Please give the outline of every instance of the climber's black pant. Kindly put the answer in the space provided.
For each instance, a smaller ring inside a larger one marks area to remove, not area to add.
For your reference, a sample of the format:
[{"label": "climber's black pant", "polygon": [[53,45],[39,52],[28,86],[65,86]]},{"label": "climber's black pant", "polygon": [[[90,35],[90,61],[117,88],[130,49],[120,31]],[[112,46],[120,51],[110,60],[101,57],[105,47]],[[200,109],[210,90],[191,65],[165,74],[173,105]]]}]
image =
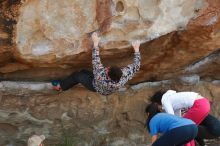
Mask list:
[{"label": "climber's black pant", "polygon": [[93,73],[91,71],[85,70],[83,68],[83,70],[76,72],[72,73],[71,75],[64,79],[60,81],[60,85],[62,90],[64,91],[67,90],[77,84],[80,83],[88,89],[95,92],[96,91],[92,84],[94,77]]},{"label": "climber's black pant", "polygon": [[220,120],[219,120],[213,116],[209,114],[202,122],[199,126],[198,129],[198,134],[196,138],[196,141],[202,146],[206,145],[205,144],[203,140],[204,139],[212,139],[220,137]]},{"label": "climber's black pant", "polygon": [[208,115],[205,119],[204,119],[200,125],[204,126],[208,129],[210,133],[217,137],[220,137],[220,120],[219,120],[213,116],[209,114]]},{"label": "climber's black pant", "polygon": [[187,125],[179,127],[172,129],[169,131],[165,133],[158,139],[151,145],[153,146],[181,146],[185,144],[195,138],[197,134],[198,130],[197,126],[194,124],[190,124],[192,125]]}]

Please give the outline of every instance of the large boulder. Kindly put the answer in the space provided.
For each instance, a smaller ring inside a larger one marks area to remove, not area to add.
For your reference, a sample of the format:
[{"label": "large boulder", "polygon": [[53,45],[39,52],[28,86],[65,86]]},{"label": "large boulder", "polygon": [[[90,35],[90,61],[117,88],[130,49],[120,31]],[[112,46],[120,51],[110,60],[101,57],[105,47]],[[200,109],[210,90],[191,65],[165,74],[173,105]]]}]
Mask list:
[{"label": "large boulder", "polygon": [[[1,43],[0,48],[0,68],[1,78],[5,80],[48,80],[54,78],[61,78],[69,74],[73,71],[83,68],[91,68],[91,50],[92,46],[90,38],[91,32],[98,31],[102,37],[101,44],[101,53],[102,61],[106,66],[116,64],[123,67],[132,61],[132,56],[131,40],[140,39],[142,43],[141,48],[142,59],[141,66],[141,70],[133,81],[135,83],[147,80],[154,80],[167,79],[180,74],[185,74],[184,70],[187,66],[196,62],[219,49],[220,43],[219,39],[220,34],[219,27],[220,23],[219,18],[219,10],[220,2],[216,0],[192,0],[172,1],[152,0],[148,1],[142,0],[89,0],[61,1],[47,0],[43,1],[33,0],[26,0],[22,1],[18,0],[12,2],[7,0],[1,2],[0,9],[0,26],[0,39]],[[214,70],[212,76],[218,71]]]}]

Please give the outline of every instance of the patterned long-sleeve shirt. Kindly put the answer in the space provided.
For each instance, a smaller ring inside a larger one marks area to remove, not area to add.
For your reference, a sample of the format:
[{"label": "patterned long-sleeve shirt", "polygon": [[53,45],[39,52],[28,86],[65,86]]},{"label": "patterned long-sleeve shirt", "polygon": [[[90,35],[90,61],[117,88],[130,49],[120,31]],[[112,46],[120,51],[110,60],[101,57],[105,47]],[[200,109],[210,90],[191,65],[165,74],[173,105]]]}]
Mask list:
[{"label": "patterned long-sleeve shirt", "polygon": [[133,77],[136,72],[140,69],[140,58],[141,60],[140,54],[139,52],[135,53],[134,54],[134,61],[133,63],[128,65],[128,66],[121,69],[123,74],[119,82],[116,82],[108,78],[107,74],[106,73],[106,69],[102,64],[99,55],[99,48],[93,48],[92,53],[93,75],[94,74],[93,86],[94,86],[97,92],[103,95],[108,95],[119,89],[120,87],[124,86],[125,83]]}]

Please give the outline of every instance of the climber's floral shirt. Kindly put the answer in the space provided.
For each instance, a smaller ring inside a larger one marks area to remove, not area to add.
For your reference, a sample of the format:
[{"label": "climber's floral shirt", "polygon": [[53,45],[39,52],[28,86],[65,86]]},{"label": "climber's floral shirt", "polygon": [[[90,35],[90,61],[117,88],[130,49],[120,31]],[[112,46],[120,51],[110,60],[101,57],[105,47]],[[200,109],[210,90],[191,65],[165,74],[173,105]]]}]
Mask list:
[{"label": "climber's floral shirt", "polygon": [[134,62],[126,67],[122,68],[123,75],[122,76],[119,82],[117,82],[117,83],[111,80],[107,75],[108,67],[106,69],[102,64],[99,55],[99,48],[93,48],[92,53],[93,75],[94,74],[93,86],[95,87],[96,91],[103,95],[108,95],[119,89],[120,87],[124,86],[125,83],[133,77],[136,72],[140,69],[140,59],[141,59],[139,51],[138,53],[134,53]]}]

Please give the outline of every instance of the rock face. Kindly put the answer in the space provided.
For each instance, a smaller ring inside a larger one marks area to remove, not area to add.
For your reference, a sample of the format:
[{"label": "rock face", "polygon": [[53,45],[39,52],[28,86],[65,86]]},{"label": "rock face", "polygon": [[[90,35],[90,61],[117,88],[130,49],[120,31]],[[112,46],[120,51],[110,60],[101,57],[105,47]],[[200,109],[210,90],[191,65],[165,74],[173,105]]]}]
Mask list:
[{"label": "rock face", "polygon": [[179,80],[168,80],[170,81],[144,83],[136,85],[109,96],[102,96],[92,92],[87,91],[82,87],[79,86],[65,92],[58,94],[54,92],[47,92],[47,94],[40,91],[32,92],[25,90],[25,86],[16,89],[10,90],[12,92],[3,91],[1,87],[0,118],[0,145],[6,145],[6,143],[17,146],[24,146],[29,136],[33,134],[44,134],[46,137],[45,145],[54,145],[61,142],[64,142],[64,138],[70,139],[74,145],[89,146],[143,146],[150,142],[150,135],[146,136],[147,132],[144,127],[145,123],[145,117],[144,110],[148,102],[148,98],[153,95],[156,91],[160,90],[173,89],[181,91],[193,91],[198,92],[202,95],[209,98],[212,109],[211,113],[220,119],[219,99],[220,100],[220,81],[210,82],[205,82],[201,81],[196,83],[191,81],[188,82]]},{"label": "rock face", "polygon": [[[18,57],[28,62],[31,61],[35,61],[49,64],[67,57],[79,54],[79,53],[84,52],[90,48],[84,48],[86,34],[97,29],[103,32],[107,32],[103,37],[102,43],[105,49],[112,49],[116,48],[118,49],[130,47],[130,40],[138,38],[144,42],[151,40],[160,36],[180,29],[184,29],[188,23],[190,19],[198,16],[195,10],[205,8],[207,4],[203,1],[159,1],[152,0],[148,1],[142,0],[129,0],[101,1],[103,0],[98,1],[92,0],[88,2],[87,0],[75,1],[59,1],[49,0],[43,1],[33,0],[25,2],[20,9],[20,15],[18,18],[18,22],[16,26],[16,40]],[[103,11],[106,13],[100,15]],[[104,21],[107,24],[103,24]]]},{"label": "rock face", "polygon": [[[1,2],[0,19],[1,24],[0,31],[0,39],[1,43],[0,47],[1,63],[0,71],[2,80],[49,80],[55,78],[61,78],[69,74],[73,71],[83,68],[91,68],[91,46],[90,34],[94,31],[98,31],[102,37],[101,44],[101,55],[103,63],[107,66],[108,65],[116,64],[120,66],[124,66],[131,62],[132,57],[131,41],[137,39],[142,40],[141,51],[142,57],[141,70],[131,83],[135,83],[150,80],[156,80],[167,79],[180,74],[185,74],[184,70],[190,65],[202,59],[216,51],[220,47],[219,34],[219,10],[220,2],[217,0],[188,0],[176,1],[170,0],[166,1],[160,0],[93,0],[89,1],[83,0],[68,1],[49,0],[41,1],[35,0],[13,1],[6,1]],[[218,70],[213,70],[214,74],[218,73]],[[211,73],[203,73],[205,77]],[[115,60],[110,62],[109,60]]]},{"label": "rock face", "polygon": [[[129,83],[128,88],[122,89],[118,92],[106,97],[88,91],[80,86],[59,94],[50,91],[45,84],[38,83],[32,84],[4,82],[0,82],[0,145],[9,144],[19,146],[25,145],[27,138],[33,134],[44,134],[47,138],[46,144],[54,145],[62,141],[62,133],[76,145],[89,146],[142,146],[150,141],[143,135],[147,133],[144,129],[144,109],[150,96],[159,89],[165,90],[170,89],[196,91],[209,98],[212,104],[212,113],[218,117],[220,109],[218,105],[220,92],[219,86],[220,74],[220,38],[220,0],[214,0],[64,0],[2,0],[0,4],[0,80],[33,81],[47,81],[57,78],[62,78],[74,71],[84,68],[92,69],[91,64],[91,51],[92,45],[90,36],[93,31],[97,31],[101,36],[100,51],[102,62],[105,66],[114,65],[125,66],[132,61],[133,53],[131,46],[131,40],[141,39],[141,69]],[[136,85],[130,86],[141,82],[146,82]]]}]

